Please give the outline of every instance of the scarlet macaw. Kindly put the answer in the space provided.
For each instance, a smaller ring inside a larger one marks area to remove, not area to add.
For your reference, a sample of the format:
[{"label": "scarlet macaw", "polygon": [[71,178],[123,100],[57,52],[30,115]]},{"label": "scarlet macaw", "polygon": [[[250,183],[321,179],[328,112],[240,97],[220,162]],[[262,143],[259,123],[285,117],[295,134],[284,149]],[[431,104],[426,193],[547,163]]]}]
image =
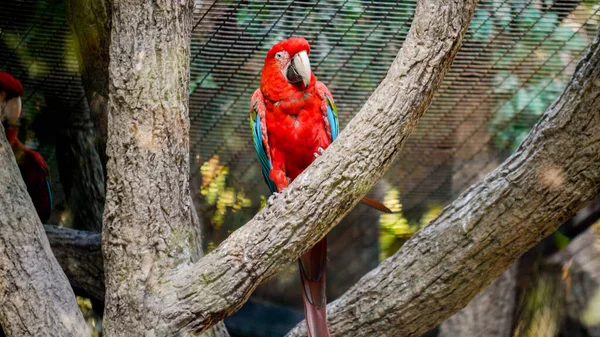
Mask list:
[{"label": "scarlet macaw", "polygon": [[[295,37],[277,43],[269,51],[265,59],[259,88],[253,94],[251,98],[250,120],[255,148],[259,158],[264,178],[272,193],[280,192],[319,156],[337,137],[339,130],[337,109],[330,91],[323,83],[318,81],[311,69],[309,59],[310,45],[303,37]],[[303,290],[304,309],[310,337],[320,337],[329,336],[326,319],[326,302],[325,283],[327,246],[325,237],[299,259],[299,266]],[[363,203],[386,212],[391,211],[375,200],[364,198]]]},{"label": "scarlet macaw", "polygon": [[7,138],[17,161],[21,174],[40,220],[44,223],[49,219],[51,211],[52,201],[52,195],[49,182],[49,174],[47,165],[42,156],[38,153],[24,146],[17,137],[19,128],[16,124],[21,112],[21,97],[24,92],[21,82],[6,72],[0,72],[0,113]]}]

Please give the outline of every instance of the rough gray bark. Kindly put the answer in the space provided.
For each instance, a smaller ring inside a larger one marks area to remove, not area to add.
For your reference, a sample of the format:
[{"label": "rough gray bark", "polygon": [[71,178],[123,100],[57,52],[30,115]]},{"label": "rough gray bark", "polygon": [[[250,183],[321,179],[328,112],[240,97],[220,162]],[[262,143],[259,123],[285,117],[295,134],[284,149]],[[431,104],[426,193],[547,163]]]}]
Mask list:
[{"label": "rough gray bark", "polygon": [[[339,223],[328,234],[330,239],[328,243],[327,288],[327,298],[334,299],[340,296],[359,280],[365,274],[376,267],[379,262],[379,228],[378,223],[381,212],[364,205],[358,205]],[[250,300],[273,302],[282,305],[295,308],[302,312],[302,298],[301,285],[296,263],[292,263],[275,277],[265,282],[261,283],[253,293]],[[385,192],[389,186],[382,180],[370,191],[369,196],[377,200],[383,200]],[[267,322],[270,318],[265,318]]]},{"label": "rough gray bark", "polygon": [[512,336],[513,316],[515,305],[516,283],[517,267],[515,263],[513,266],[506,271],[473,299],[467,306],[441,324],[439,337],[478,336],[495,337],[508,337]]},{"label": "rough gray bark", "polygon": [[53,255],[42,227],[19,171],[10,146],[7,141],[4,129],[0,127],[0,192],[0,244],[0,323],[8,336],[89,336],[88,328],[78,307],[72,290],[69,286],[68,281]]},{"label": "rough gray bark", "polygon": [[[582,328],[579,318],[582,311],[600,282],[593,281],[595,276],[600,276],[600,272],[595,272],[589,268],[595,266],[600,257],[593,245],[594,236],[588,228],[600,218],[600,199],[596,198],[561,226],[560,233],[570,238],[577,238],[565,249],[560,252],[553,236],[548,237],[526,253],[508,270],[474,298],[467,306],[440,325],[440,336],[468,336],[483,335],[492,337],[513,335],[513,327],[525,335],[531,331],[523,332],[525,325],[531,324],[531,308],[527,301],[528,297],[537,294],[541,276],[545,277],[545,281],[560,279],[567,282],[566,300],[556,294],[552,294],[550,300],[559,304],[554,307],[566,307],[569,318],[561,324],[562,317],[557,317],[556,325],[560,325],[562,335],[572,337],[579,336]],[[519,289],[515,288],[518,279]],[[540,307],[536,310],[548,310]],[[569,273],[565,274],[566,269]]]},{"label": "rough gray bark", "polygon": [[[193,3],[182,1],[182,6],[165,1],[155,4],[139,2],[118,2],[114,18],[112,1],[67,0],[70,27],[77,38],[78,53],[83,82],[97,136],[97,145],[104,166],[107,160],[106,147],[107,137],[109,97],[109,62],[111,55],[119,62],[129,58],[130,63],[119,70],[111,73],[112,89],[118,87],[128,80],[127,76],[120,77],[114,73],[141,74],[148,75],[146,83],[140,84],[138,88],[150,88],[150,98],[144,107],[138,107],[140,111],[150,106],[144,113],[160,113],[158,106],[162,105],[165,119],[177,126],[166,125],[161,129],[152,130],[152,122],[160,123],[164,121],[159,115],[149,119],[143,113],[136,116],[142,121],[146,129],[139,132],[136,139],[143,146],[151,145],[154,132],[178,130],[184,132],[168,136],[172,142],[163,146],[165,162],[169,162],[173,154],[182,159],[177,150],[170,154],[170,147],[176,142],[182,141],[182,146],[186,148],[188,140],[187,101],[189,49],[190,21],[193,11]],[[169,255],[181,254],[182,260],[198,259],[201,253],[198,241],[200,237],[198,219],[185,198],[186,191],[182,191],[181,200],[173,200],[174,209],[169,207],[155,199],[151,202],[156,212],[149,216],[185,222],[185,224],[176,224],[170,228],[175,239],[180,241],[171,246],[173,242],[166,238],[168,247],[160,247],[156,250]],[[94,275],[103,269],[77,270],[68,267],[67,272],[77,290],[82,290],[97,298],[104,295],[104,288],[93,282]],[[177,176],[177,166],[187,166],[187,149],[184,161],[178,160],[169,163],[174,174],[165,181],[160,180],[160,170],[154,170],[158,175],[148,178],[147,182],[164,182],[166,189],[160,197],[167,199],[171,197],[169,187],[180,184],[178,179],[187,175],[187,171],[181,170],[181,176]],[[95,238],[75,247],[67,245],[59,246],[65,254],[60,256],[62,262],[71,267],[75,266],[68,256],[70,249],[83,250],[92,248],[95,252]],[[128,20],[131,13],[148,28],[147,34],[142,38],[136,34],[136,25]],[[171,85],[172,100],[163,100],[163,90],[168,90],[168,86],[162,87],[166,82],[154,83],[157,73],[167,82],[173,79]],[[229,336],[221,322],[214,330],[206,333],[211,336]],[[146,244],[153,245],[162,238],[156,232],[148,234]],[[140,197],[149,197],[148,189],[140,188],[131,202],[138,202]],[[142,306],[130,317],[120,317],[126,320],[134,321],[145,311]],[[113,92],[112,100],[123,98],[131,104],[130,96],[117,94]],[[139,266],[140,260],[115,266],[118,270],[124,266]],[[129,92],[141,100],[149,96],[137,96],[136,89],[128,85]],[[131,183],[130,176],[122,180],[118,178],[113,181],[117,184]],[[171,17],[178,17],[183,26],[172,25]],[[174,267],[177,259],[165,262],[164,268]],[[182,70],[177,77],[171,78],[173,69]],[[119,123],[124,121],[114,114],[112,123]],[[170,219],[172,209],[174,213],[183,212],[179,220],[176,215]],[[118,222],[121,218],[119,214],[112,214],[113,220]],[[153,156],[154,149],[147,149],[146,155]],[[105,326],[110,326],[110,317],[105,317]],[[163,231],[160,223],[153,228],[157,231]],[[113,31],[112,24],[113,19],[119,25]],[[177,13],[161,13],[162,10],[173,10]],[[124,102],[118,102],[117,108],[122,110]],[[132,53],[123,55],[121,47]],[[149,251],[137,255],[147,258]],[[116,48],[109,49],[109,45],[116,42]],[[97,261],[98,257],[94,254],[89,258]],[[124,196],[117,192],[113,199]],[[141,13],[140,8],[148,9],[147,13]],[[122,162],[115,165],[120,171]],[[124,235],[122,239],[127,241],[130,236]],[[136,68],[127,69],[134,62]],[[159,24],[155,25],[154,19],[161,20]],[[161,36],[161,40],[155,40],[157,34]],[[115,150],[116,156],[124,155]],[[107,313],[113,311],[107,306]],[[169,30],[161,30],[170,25]],[[171,53],[181,49],[181,53]],[[117,49],[118,57],[113,56]],[[123,287],[130,289],[131,284]],[[128,117],[126,112],[121,117]],[[75,235],[86,235],[84,232]],[[157,255],[156,260],[163,258]],[[110,226],[117,227],[114,222]],[[189,237],[189,243],[184,241]],[[185,101],[185,106],[180,105]]]},{"label": "rough gray bark", "polygon": [[[416,336],[429,329],[466,305],[472,297],[512,264],[520,255],[554,230],[600,192],[600,171],[596,168],[600,159],[600,151],[597,146],[600,142],[600,40],[597,36],[562,95],[552,104],[514,154],[481,181],[468,189],[443,211],[440,216],[403,246],[401,250],[367,275],[341,298],[328,307],[328,313],[332,336],[368,336],[372,335],[397,336]],[[302,323],[287,336],[306,335]]]},{"label": "rough gray bark", "polygon": [[154,296],[164,274],[171,271],[181,264],[193,262],[200,254],[197,231],[198,225],[191,202],[188,182],[189,174],[189,122],[188,115],[189,53],[194,1],[189,0],[181,1],[162,0],[158,1],[115,1],[112,10],[112,26],[110,42],[108,138],[107,191],[102,238],[107,296],[105,303],[104,328],[107,336],[121,336],[152,335],[160,311],[165,305]]},{"label": "rough gray bark", "polygon": [[[104,280],[104,269],[101,248],[101,234],[90,232],[58,227],[50,225],[45,225],[45,231],[53,253],[62,269],[65,273],[75,293],[81,296],[89,297],[99,301],[104,302],[105,295]],[[201,336],[205,337],[228,337],[229,335],[222,321]]]}]

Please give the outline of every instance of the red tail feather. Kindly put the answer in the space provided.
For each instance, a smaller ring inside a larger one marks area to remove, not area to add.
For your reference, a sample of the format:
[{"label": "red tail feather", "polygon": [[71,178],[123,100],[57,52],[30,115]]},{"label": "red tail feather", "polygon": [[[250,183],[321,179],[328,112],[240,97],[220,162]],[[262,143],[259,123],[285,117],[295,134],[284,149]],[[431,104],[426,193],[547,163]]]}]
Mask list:
[{"label": "red tail feather", "polygon": [[392,211],[387,207],[380,202],[376,200],[366,197],[361,198],[361,203],[385,213],[392,213]]},{"label": "red tail feather", "polygon": [[326,312],[326,267],[327,243],[325,237],[299,259],[299,266],[303,291],[303,298],[305,315],[307,323],[309,337],[330,337],[327,325]]}]

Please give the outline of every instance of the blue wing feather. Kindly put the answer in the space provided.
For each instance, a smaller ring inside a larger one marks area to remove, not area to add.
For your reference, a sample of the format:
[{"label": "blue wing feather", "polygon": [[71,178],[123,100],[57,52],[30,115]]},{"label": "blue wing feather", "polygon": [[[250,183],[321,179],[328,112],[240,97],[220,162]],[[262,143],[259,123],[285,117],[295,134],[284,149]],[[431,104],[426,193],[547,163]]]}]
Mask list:
[{"label": "blue wing feather", "polygon": [[255,147],[256,152],[258,156],[261,166],[263,177],[269,188],[272,193],[276,192],[276,186],[274,182],[270,179],[269,174],[272,168],[272,164],[268,156],[263,144],[263,136],[261,126],[261,121],[260,114],[256,110],[253,103],[251,110],[250,116],[251,126],[253,134],[253,139]]}]

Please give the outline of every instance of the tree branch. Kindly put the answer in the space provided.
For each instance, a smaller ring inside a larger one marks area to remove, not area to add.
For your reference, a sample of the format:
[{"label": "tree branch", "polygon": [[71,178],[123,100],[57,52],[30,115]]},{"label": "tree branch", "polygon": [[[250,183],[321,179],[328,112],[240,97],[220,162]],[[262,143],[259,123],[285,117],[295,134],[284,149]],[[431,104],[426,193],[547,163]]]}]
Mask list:
[{"label": "tree branch", "polygon": [[7,141],[4,129],[0,127],[0,263],[0,323],[8,336],[84,336],[89,334],[88,328],[78,307],[72,290],[69,286],[68,281],[52,253],[41,224],[25,186],[10,146]]},{"label": "tree branch", "polygon": [[[545,267],[543,272],[550,273],[553,269],[562,274],[565,268],[569,267],[571,259],[576,256],[583,261],[587,255],[583,254],[577,255],[582,241],[579,236],[585,237],[592,236],[588,228],[599,219],[600,213],[600,198],[596,198],[585,207],[559,227],[558,232],[573,240],[566,249],[561,250],[553,234],[547,237],[520,257],[518,261],[483,290],[464,308],[445,321],[440,326],[440,333],[438,337],[451,336],[466,336],[483,335],[492,337],[513,336],[517,333],[512,331],[515,325],[522,329],[525,324],[529,324],[526,318],[520,315],[529,312],[527,308],[517,308],[519,299],[531,292],[535,293],[539,289],[533,285],[539,281],[541,260],[545,260],[547,265],[552,264],[551,268]],[[561,261],[555,261],[554,256],[562,256]],[[567,304],[572,301],[563,301]],[[519,286],[517,290],[517,278]],[[519,316],[514,315],[518,312]]]},{"label": "tree branch", "polygon": [[205,329],[240,308],[259,283],[271,277],[285,266],[296,259],[319,240],[348,213],[387,170],[433,97],[459,48],[470,21],[476,1],[423,1],[418,2],[414,21],[409,34],[387,76],[362,109],[325,153],[246,225],[234,233],[216,249],[198,262],[179,269],[153,290],[161,299],[161,316],[155,331],[157,336],[194,334]]},{"label": "tree branch", "polygon": [[[52,250],[58,262],[65,273],[75,293],[82,296],[90,297],[103,302],[105,297],[104,278],[104,272],[101,248],[101,234],[90,232],[58,227],[51,225],[44,225],[46,233]],[[211,329],[203,334],[202,337],[228,337],[229,334],[222,321],[220,322]]]},{"label": "tree branch", "polygon": [[[503,272],[521,255],[573,215],[600,192],[600,170],[596,169],[600,158],[598,147],[600,140],[600,41],[597,35],[588,52],[579,64],[575,73],[562,95],[552,104],[514,154],[481,181],[465,191],[428,226],[414,235],[397,253],[363,278],[343,296],[327,308],[332,336],[365,336],[380,335],[383,330],[386,336],[417,336],[438,324],[462,308],[482,289]],[[305,336],[304,324],[300,324],[287,337]]]},{"label": "tree branch", "polygon": [[104,301],[105,290],[104,287],[104,272],[101,248],[101,234],[65,228],[49,225],[45,225],[44,228],[53,253],[61,267],[65,273],[75,293],[84,296],[93,298],[100,301]]}]

